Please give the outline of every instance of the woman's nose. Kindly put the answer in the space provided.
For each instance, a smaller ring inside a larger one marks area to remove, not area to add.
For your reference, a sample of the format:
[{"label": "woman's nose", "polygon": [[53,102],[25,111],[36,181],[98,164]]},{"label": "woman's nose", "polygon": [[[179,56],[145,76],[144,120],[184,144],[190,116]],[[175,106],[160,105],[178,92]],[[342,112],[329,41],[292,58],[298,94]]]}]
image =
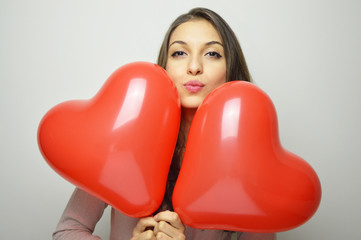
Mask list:
[{"label": "woman's nose", "polygon": [[196,58],[192,58],[188,64],[188,74],[195,75],[197,75],[203,73],[203,65],[200,59]]}]

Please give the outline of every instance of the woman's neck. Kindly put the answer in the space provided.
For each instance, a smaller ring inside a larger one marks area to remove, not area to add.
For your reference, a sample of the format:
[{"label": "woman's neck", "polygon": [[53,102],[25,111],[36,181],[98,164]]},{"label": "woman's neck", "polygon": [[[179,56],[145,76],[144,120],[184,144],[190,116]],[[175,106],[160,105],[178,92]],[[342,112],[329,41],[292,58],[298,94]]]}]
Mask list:
[{"label": "woman's neck", "polygon": [[197,109],[195,108],[182,108],[181,111],[181,127],[185,136],[185,141],[187,139],[190,127],[195,114]]}]

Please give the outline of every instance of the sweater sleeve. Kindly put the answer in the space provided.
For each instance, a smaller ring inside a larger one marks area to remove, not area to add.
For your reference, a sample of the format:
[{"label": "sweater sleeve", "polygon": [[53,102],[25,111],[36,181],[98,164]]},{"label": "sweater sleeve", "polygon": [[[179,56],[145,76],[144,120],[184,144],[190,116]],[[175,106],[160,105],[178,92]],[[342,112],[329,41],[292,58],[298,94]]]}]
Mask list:
[{"label": "sweater sleeve", "polygon": [[276,240],[277,238],[276,233],[256,233],[242,232],[238,232],[237,235],[237,239],[240,240]]},{"label": "sweater sleeve", "polygon": [[93,232],[97,223],[103,215],[104,210],[107,206],[107,204],[80,189],[76,188],[69,201],[64,211],[53,235],[53,240],[67,240],[71,239],[88,240],[98,240],[102,238],[92,235]]}]

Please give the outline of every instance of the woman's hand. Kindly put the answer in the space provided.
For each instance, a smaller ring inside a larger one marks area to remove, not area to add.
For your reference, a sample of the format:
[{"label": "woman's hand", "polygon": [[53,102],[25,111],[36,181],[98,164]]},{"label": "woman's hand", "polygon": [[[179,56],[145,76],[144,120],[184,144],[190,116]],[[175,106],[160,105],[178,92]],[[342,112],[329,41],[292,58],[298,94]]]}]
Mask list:
[{"label": "woman's hand", "polygon": [[174,239],[185,240],[185,228],[179,217],[177,213],[169,211],[160,212],[153,217],[149,217],[141,218],[133,230],[133,236],[130,240],[160,240],[165,239],[163,240]]},{"label": "woman's hand", "polygon": [[131,240],[156,240],[156,238],[153,230],[158,223],[155,221],[153,217],[146,217],[140,219],[137,224],[133,230],[133,238],[132,236]]},{"label": "woman's hand", "polygon": [[156,237],[156,239],[176,239],[185,240],[185,228],[177,213],[169,211],[162,211],[164,212],[160,212],[154,216],[154,219],[157,223],[155,227],[154,228],[154,234]]}]

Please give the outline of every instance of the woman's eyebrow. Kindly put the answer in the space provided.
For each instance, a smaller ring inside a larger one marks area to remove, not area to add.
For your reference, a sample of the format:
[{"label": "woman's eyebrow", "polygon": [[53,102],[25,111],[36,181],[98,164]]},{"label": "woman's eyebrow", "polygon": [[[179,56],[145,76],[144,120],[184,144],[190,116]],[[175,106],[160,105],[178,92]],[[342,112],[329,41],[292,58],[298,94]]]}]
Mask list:
[{"label": "woman's eyebrow", "polygon": [[210,45],[217,44],[223,47],[223,44],[221,42],[217,41],[209,41],[211,42],[207,42],[205,45],[209,46]]},{"label": "woman's eyebrow", "polygon": [[[207,46],[217,44],[223,47],[223,44],[221,42],[217,41],[211,41],[204,44]],[[183,45],[187,45],[187,43],[183,41],[179,40],[177,40],[173,42],[169,45],[170,48],[173,44],[177,44],[175,43]]]},{"label": "woman's eyebrow", "polygon": [[177,40],[175,41],[170,44],[169,45],[168,47],[172,46],[172,45],[177,43],[183,45],[187,45],[187,43],[183,41]]}]

